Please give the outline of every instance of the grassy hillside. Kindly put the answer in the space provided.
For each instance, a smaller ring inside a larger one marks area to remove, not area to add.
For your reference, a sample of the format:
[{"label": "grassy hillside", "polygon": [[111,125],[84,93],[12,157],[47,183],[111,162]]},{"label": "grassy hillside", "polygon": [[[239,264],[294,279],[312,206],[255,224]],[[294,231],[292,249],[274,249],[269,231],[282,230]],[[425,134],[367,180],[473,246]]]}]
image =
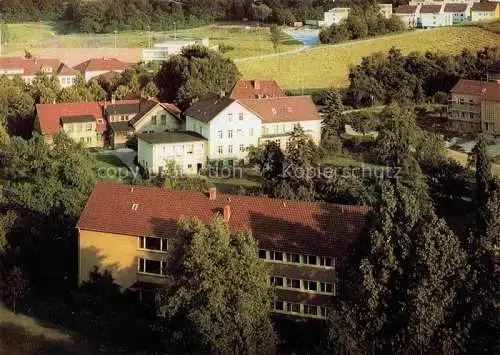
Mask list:
[{"label": "grassy hillside", "polygon": [[[76,33],[71,31],[64,23],[57,22],[8,24],[9,41],[4,47],[4,53],[17,52],[25,50],[38,50],[41,42],[43,48],[85,48],[114,47],[114,34],[107,34],[101,35]],[[199,39],[208,37],[211,44],[223,44],[232,48],[224,54],[232,58],[239,58],[269,54],[274,52],[268,28],[264,27],[259,28],[239,26],[222,26],[212,25],[192,29],[175,31],[177,38],[188,38]],[[117,33],[117,48],[142,48],[148,46],[148,33],[141,31],[127,31]],[[301,47],[300,44],[284,33],[282,43],[277,49],[281,52]],[[152,43],[174,38],[174,28],[170,31],[150,33],[150,39]]]},{"label": "grassy hillside", "polygon": [[405,53],[412,51],[440,51],[448,53],[455,53],[466,47],[472,49],[477,49],[489,45],[500,45],[500,35],[475,27],[448,27],[438,29],[417,31],[365,40],[344,43],[332,46],[328,45],[316,47],[308,51],[277,57],[238,63],[239,68],[245,78],[266,79],[276,79],[284,88],[305,91],[333,86],[346,86],[348,82],[348,66],[359,64],[363,57],[378,51],[386,51],[393,46],[400,48]]}]

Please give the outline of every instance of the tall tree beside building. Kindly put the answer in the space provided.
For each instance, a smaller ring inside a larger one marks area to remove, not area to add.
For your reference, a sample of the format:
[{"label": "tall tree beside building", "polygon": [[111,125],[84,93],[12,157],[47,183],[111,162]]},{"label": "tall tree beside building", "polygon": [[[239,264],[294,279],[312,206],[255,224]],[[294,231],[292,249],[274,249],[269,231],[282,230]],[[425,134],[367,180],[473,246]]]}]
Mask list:
[{"label": "tall tree beside building", "polygon": [[278,25],[274,24],[270,26],[270,33],[271,41],[273,45],[274,52],[277,53],[278,51],[278,47],[282,39],[282,34],[281,29]]},{"label": "tall tree beside building", "polygon": [[475,172],[476,180],[476,194],[475,198],[476,208],[476,219],[474,229],[476,235],[484,235],[487,227],[487,206],[490,195],[490,186],[492,178],[491,173],[491,164],[487,152],[487,143],[484,136],[480,134],[479,139],[472,152],[475,159],[476,174]]},{"label": "tall tree beside building", "polygon": [[338,135],[342,130],[342,124],[343,122],[342,115],[344,108],[342,101],[342,95],[338,89],[332,88],[327,91],[324,99],[325,109],[325,116],[322,123],[322,137],[326,138]]},{"label": "tall tree beside building", "polygon": [[[222,354],[227,353],[270,354],[275,353],[275,335],[269,318],[272,295],[265,264],[257,257],[257,244],[251,235],[247,233],[230,234],[228,223],[221,217],[217,217],[211,224],[207,225],[196,219],[185,219],[180,222],[173,258],[169,268],[174,281],[167,291],[166,303],[163,308],[169,316],[185,318],[194,334],[199,339],[202,349],[209,352]],[[193,336],[192,332],[188,331],[184,336]]]},{"label": "tall tree beside building", "polygon": [[420,203],[415,201],[414,192],[400,183],[383,182],[380,188],[380,200],[374,211],[371,227],[367,240],[361,241],[351,267],[343,272],[344,279],[339,290],[340,303],[332,323],[332,336],[334,347],[342,353],[373,353],[377,354],[409,352],[414,353],[441,353],[450,348],[454,341],[449,323],[453,314],[453,308],[463,276],[465,265],[465,256],[458,239],[443,221],[436,216],[431,208],[423,209],[414,208]]}]

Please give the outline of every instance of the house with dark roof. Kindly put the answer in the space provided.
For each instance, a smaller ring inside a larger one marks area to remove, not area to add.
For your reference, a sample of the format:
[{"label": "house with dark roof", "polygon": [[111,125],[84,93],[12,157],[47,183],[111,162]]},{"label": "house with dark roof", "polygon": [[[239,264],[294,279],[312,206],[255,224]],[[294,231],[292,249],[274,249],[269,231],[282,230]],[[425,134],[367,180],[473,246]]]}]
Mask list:
[{"label": "house with dark roof", "polygon": [[471,9],[472,5],[469,3],[446,3],[444,9],[445,13],[451,14],[452,18],[452,23],[455,24],[471,20]]},{"label": "house with dark roof", "polygon": [[492,134],[500,134],[500,82],[487,82],[461,79],[451,90],[451,99],[448,108],[448,116],[451,128],[458,132],[471,133],[486,132]]},{"label": "house with dark roof", "polygon": [[223,194],[212,188],[206,193],[180,191],[153,187],[103,183],[97,183],[76,225],[78,231],[79,283],[89,279],[89,275],[94,266],[111,271],[114,279],[123,289],[134,290],[143,295],[152,292],[168,282],[167,266],[177,241],[177,223],[181,218],[194,217],[209,224],[218,214],[226,220],[232,232],[250,231],[258,243],[258,255],[268,266],[270,282],[275,286],[276,296],[274,305],[274,312],[303,317],[326,318],[331,301],[336,293],[336,271],[353,251],[355,243],[364,232],[370,208],[359,206],[341,205]]},{"label": "house with dark roof", "polygon": [[451,26],[453,23],[453,14],[448,12],[444,12],[445,4],[439,4],[435,5],[422,5],[420,9],[420,17],[421,27],[425,28],[429,28],[447,26]]},{"label": "house with dark roof", "polygon": [[494,20],[500,18],[500,3],[492,1],[482,2],[474,3],[471,10],[471,17],[472,21],[487,21]]},{"label": "house with dark roof", "polygon": [[138,163],[152,174],[161,174],[172,164],[183,173],[188,174],[198,174],[203,169],[207,167],[208,140],[198,133],[189,131],[179,131],[173,132],[166,131],[162,132],[138,134]]},{"label": "house with dark roof", "polygon": [[127,69],[131,68],[131,65],[123,62],[115,58],[106,58],[93,58],[86,61],[75,66],[73,69],[81,73],[86,81],[88,81],[93,78],[102,75],[110,77],[112,75],[110,72],[120,73]]},{"label": "house with dark roof", "polygon": [[401,20],[406,28],[414,28],[419,27],[420,23],[420,9],[422,5],[418,4],[419,5],[400,5],[396,8],[395,12],[395,16],[398,16]]},{"label": "house with dark roof", "polygon": [[239,80],[235,85],[232,90],[230,97],[234,99],[254,99],[267,98],[282,97],[286,96],[285,94],[276,81],[272,80]]},{"label": "house with dark roof", "polygon": [[72,86],[75,82],[78,72],[74,70],[58,60],[53,58],[42,58],[4,57],[0,57],[0,75],[5,75],[9,78],[12,78],[17,75],[24,79],[25,82],[30,83],[35,78],[38,73],[57,78],[62,88]]}]

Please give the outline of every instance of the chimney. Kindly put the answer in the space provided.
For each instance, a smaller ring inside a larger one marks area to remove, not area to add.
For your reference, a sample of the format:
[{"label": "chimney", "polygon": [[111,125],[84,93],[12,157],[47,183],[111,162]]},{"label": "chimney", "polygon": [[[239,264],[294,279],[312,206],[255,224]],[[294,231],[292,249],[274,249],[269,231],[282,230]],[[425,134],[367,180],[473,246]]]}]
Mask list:
[{"label": "chimney", "polygon": [[111,97],[111,104],[115,104],[115,94],[112,94]]},{"label": "chimney", "polygon": [[230,219],[231,214],[231,210],[230,205],[226,205],[223,209],[223,216],[224,220],[229,221]]},{"label": "chimney", "polygon": [[223,90],[221,90],[220,93],[220,97],[225,97],[226,96],[226,92]]},{"label": "chimney", "polygon": [[211,200],[215,200],[216,198],[217,191],[216,187],[210,187],[208,190],[209,195],[209,199]]},{"label": "chimney", "polygon": [[259,80],[254,80],[254,89],[259,90],[260,90],[260,84]]}]

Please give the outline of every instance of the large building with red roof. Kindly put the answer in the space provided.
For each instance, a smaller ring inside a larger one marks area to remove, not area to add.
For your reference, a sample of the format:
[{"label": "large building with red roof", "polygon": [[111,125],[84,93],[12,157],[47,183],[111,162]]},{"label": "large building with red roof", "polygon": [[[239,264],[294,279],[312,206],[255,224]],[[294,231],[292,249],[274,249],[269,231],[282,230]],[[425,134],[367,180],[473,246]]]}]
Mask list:
[{"label": "large building with red roof", "polygon": [[286,96],[285,94],[276,81],[272,80],[239,80],[235,85],[232,90],[230,97],[234,99],[254,99],[269,98],[282,97]]},{"label": "large building with red roof", "polygon": [[363,232],[369,211],[367,207],[316,203],[224,194],[217,192],[214,187],[206,194],[143,186],[99,183],[95,187],[77,224],[79,239],[79,282],[87,280],[94,265],[111,271],[115,280],[122,288],[147,292],[159,287],[167,282],[167,264],[174,245],[177,232],[177,222],[184,217],[195,217],[207,224],[220,214],[227,221],[232,232],[249,230],[258,242],[259,255],[269,266],[270,280],[276,287],[275,311],[292,315],[316,318],[325,318],[331,301],[336,291],[336,268],[353,252],[354,244]]},{"label": "large building with red roof", "polygon": [[500,82],[487,82],[461,79],[451,90],[451,100],[448,108],[450,125],[453,130],[460,132],[469,132],[474,133],[481,132],[485,132],[493,134],[500,134]]},{"label": "large building with red roof", "polygon": [[93,78],[99,76],[107,76],[109,77],[114,75],[110,73],[120,73],[127,69],[131,68],[131,65],[123,62],[115,58],[106,58],[93,58],[86,61],[75,66],[73,69],[81,73],[85,80],[88,81]]},{"label": "large building with red roof", "polygon": [[8,57],[0,57],[0,75],[5,75],[10,78],[12,78],[18,75],[24,79],[28,84],[40,73],[57,78],[62,88],[74,85],[78,72],[69,67],[57,59],[51,58],[38,58]]}]

